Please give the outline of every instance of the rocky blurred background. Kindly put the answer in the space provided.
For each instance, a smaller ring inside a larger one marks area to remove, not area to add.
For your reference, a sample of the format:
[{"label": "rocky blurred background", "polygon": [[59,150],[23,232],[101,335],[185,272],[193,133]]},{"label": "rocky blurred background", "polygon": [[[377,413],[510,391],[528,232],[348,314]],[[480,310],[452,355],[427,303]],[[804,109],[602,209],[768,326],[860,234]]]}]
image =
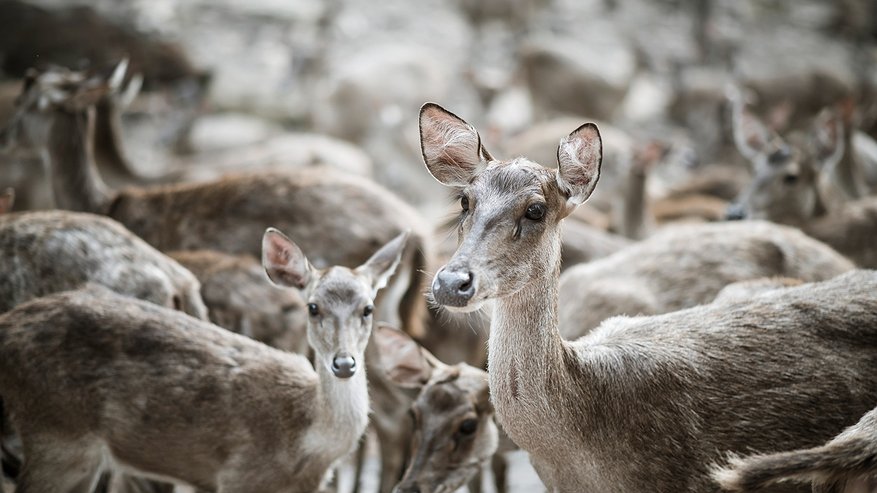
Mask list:
[{"label": "rocky blurred background", "polygon": [[[209,178],[217,173],[289,160],[300,166],[325,162],[371,176],[420,207],[430,217],[437,217],[445,206],[444,192],[424,173],[417,140],[416,115],[423,101],[436,101],[472,122],[495,157],[529,154],[552,166],[553,145],[579,121],[596,120],[613,128],[603,134],[608,146],[628,147],[656,139],[668,143],[667,176],[687,173],[700,167],[740,160],[732,146],[726,98],[729,84],[750,89],[750,103],[779,126],[792,125],[847,97],[856,100],[858,127],[874,135],[877,130],[877,6],[870,0],[423,0],[247,0],[33,0],[26,3],[1,0],[0,59],[6,94],[14,95],[26,67],[53,62],[78,67],[107,65],[126,56],[132,59],[130,72],[143,74],[142,90],[123,114],[125,145],[131,165],[143,176],[157,176],[174,169],[189,179]],[[108,23],[167,46],[150,52],[104,27]],[[606,164],[625,167],[624,150],[619,158]],[[194,105],[197,119],[181,113]],[[14,170],[6,167],[4,182]]]}]

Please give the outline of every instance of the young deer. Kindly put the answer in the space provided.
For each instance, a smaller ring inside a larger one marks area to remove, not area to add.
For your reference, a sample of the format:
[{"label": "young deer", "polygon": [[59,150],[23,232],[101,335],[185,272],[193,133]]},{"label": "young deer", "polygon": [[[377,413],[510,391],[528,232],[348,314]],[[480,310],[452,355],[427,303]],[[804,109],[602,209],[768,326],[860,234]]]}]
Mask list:
[{"label": "young deer", "polygon": [[392,382],[402,387],[418,390],[418,395],[410,410],[414,418],[415,432],[411,446],[411,457],[402,480],[393,490],[398,493],[429,492],[439,493],[455,491],[470,482],[495,453],[498,445],[498,431],[493,419],[494,411],[489,399],[488,377],[486,372],[466,364],[445,365],[405,333],[386,326],[376,328],[375,340],[381,352],[384,369]]},{"label": "young deer", "polygon": [[877,272],[857,271],[829,281],[768,293],[743,303],[706,305],[661,316],[611,319],[585,337],[573,342],[562,340],[557,327],[557,291],[560,256],[559,222],[592,193],[600,173],[601,141],[596,125],[584,124],[559,142],[557,171],[521,158],[505,162],[489,158],[473,126],[431,102],[421,108],[420,123],[424,161],[433,177],[459,191],[461,199],[460,245],[454,257],[436,274],[430,291],[437,302],[453,310],[472,311],[490,299],[494,306],[489,343],[489,387],[498,422],[513,441],[529,453],[536,470],[550,491],[652,492],[717,492],[707,467],[725,453],[764,452],[812,445],[828,438],[857,419],[877,402],[877,299]]},{"label": "young deer", "polygon": [[297,290],[279,289],[265,282],[264,270],[256,259],[247,255],[232,255],[210,250],[168,252],[168,255],[194,274],[201,283],[201,295],[207,308],[209,319],[212,323],[237,333],[242,334],[276,348],[307,355],[308,346],[306,338],[307,314],[306,304]]},{"label": "young deer", "polygon": [[207,320],[207,312],[200,294],[200,284],[193,274],[140,239],[111,219],[91,214],[65,211],[40,211],[0,215],[0,253],[5,260],[0,265],[0,278],[5,279],[0,285],[0,313],[7,311],[19,304],[48,294],[77,288],[86,283],[100,284],[118,293],[146,300],[165,307],[177,309],[202,320]]},{"label": "young deer", "polygon": [[[773,133],[753,115],[738,107],[734,112],[735,140],[741,153],[752,162],[755,172],[755,178],[728,209],[727,219],[756,218],[798,226],[807,234],[826,243],[861,266],[871,268],[877,267],[877,250],[873,238],[877,231],[877,197],[868,197],[855,200],[857,192],[849,188],[857,183],[849,159],[844,159],[843,128],[837,121],[819,119],[811,134],[793,133],[784,139]],[[826,204],[835,205],[829,209]]]},{"label": "young deer", "polygon": [[0,394],[23,443],[25,460],[19,482],[19,491],[61,491],[90,493],[102,469],[114,468],[219,492],[310,492],[319,488],[330,465],[354,448],[367,425],[369,404],[362,358],[372,325],[373,298],[398,265],[407,234],[399,235],[358,268],[332,267],[322,270],[312,266],[296,244],[271,228],[264,234],[264,265],[270,279],[277,284],[302,290],[309,307],[308,340],[315,353],[313,367],[303,356],[280,351],[215,326],[154,305],[122,297],[98,288],[68,292],[31,301],[0,317]]},{"label": "young deer", "polygon": [[798,278],[806,282],[826,280],[853,269],[851,262],[827,246],[793,228],[762,221],[695,224],[668,226],[646,239],[604,258],[563,271],[560,277],[558,318],[561,334],[568,340],[576,339],[596,327],[604,320],[616,315],[656,315],[711,302],[726,285],[739,281],[775,276]]},{"label": "young deer", "polygon": [[787,482],[812,483],[812,493],[870,493],[877,490],[877,417],[877,408],[864,415],[860,421],[823,445],[808,449],[765,455],[756,455],[743,458],[732,458],[728,466],[714,469],[713,474],[718,483],[726,490],[740,493],[762,491],[766,488]]},{"label": "young deer", "polygon": [[314,253],[313,261],[318,268],[333,265],[356,265],[366,260],[372,251],[405,230],[414,230],[402,263],[404,272],[385,295],[379,319],[389,321],[397,320],[405,330],[418,334],[425,305],[421,295],[420,273],[428,263],[427,234],[418,233],[425,223],[412,208],[378,185],[360,177],[350,177],[317,169],[285,173],[240,175],[203,183],[109,190],[98,174],[92,156],[93,105],[110,90],[105,79],[54,68],[26,80],[16,116],[7,131],[18,145],[44,150],[58,207],[107,214],[161,251],[186,250],[209,248],[229,253],[248,253],[256,258],[261,254],[258,239],[267,226],[276,226],[298,238],[304,249]]}]

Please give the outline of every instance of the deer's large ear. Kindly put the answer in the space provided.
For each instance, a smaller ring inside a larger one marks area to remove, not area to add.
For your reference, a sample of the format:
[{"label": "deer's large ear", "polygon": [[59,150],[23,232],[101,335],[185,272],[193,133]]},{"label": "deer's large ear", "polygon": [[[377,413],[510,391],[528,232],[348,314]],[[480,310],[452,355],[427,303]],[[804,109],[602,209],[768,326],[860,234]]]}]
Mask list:
[{"label": "deer's large ear", "polygon": [[425,103],[420,110],[419,123],[422,155],[428,170],[432,176],[445,185],[457,187],[465,186],[483,162],[492,160],[491,156],[482,146],[480,136],[473,126],[435,103]]},{"label": "deer's large ear", "polygon": [[772,134],[764,123],[759,118],[746,108],[742,100],[734,100],[732,103],[732,124],[733,136],[735,144],[742,156],[751,161],[761,154],[767,152],[769,143],[771,142]]},{"label": "deer's large ear", "polygon": [[385,373],[390,380],[401,387],[419,389],[428,382],[432,375],[434,367],[427,356],[427,352],[412,338],[403,332],[385,324],[379,324],[374,334],[381,360],[381,365]]},{"label": "deer's large ear", "polygon": [[275,284],[281,286],[302,289],[310,282],[314,270],[300,248],[291,240],[278,230],[273,228],[268,228],[263,236],[262,245],[262,263],[268,277]]},{"label": "deer's large ear", "polygon": [[362,265],[356,268],[356,272],[366,276],[371,280],[372,288],[372,295],[376,296],[377,292],[385,286],[399,264],[410,234],[410,231],[404,231],[385,245],[375,253]]},{"label": "deer's large ear", "polygon": [[816,156],[816,162],[821,170],[830,170],[839,162],[845,152],[843,119],[838,112],[831,110],[823,110],[814,122],[812,130],[812,140]]},{"label": "deer's large ear", "polygon": [[601,136],[597,127],[594,123],[585,123],[560,141],[557,151],[558,170],[556,180],[560,188],[567,196],[567,204],[570,210],[586,201],[594,190],[599,177],[602,160],[602,143]]}]

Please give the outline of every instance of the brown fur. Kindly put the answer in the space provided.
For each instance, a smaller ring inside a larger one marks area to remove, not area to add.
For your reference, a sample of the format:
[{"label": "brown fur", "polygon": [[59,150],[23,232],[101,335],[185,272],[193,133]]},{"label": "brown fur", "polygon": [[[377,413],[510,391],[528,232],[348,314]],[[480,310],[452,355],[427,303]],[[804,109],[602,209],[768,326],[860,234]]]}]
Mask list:
[{"label": "brown fur", "polygon": [[[388,191],[364,178],[346,176],[326,170],[302,170],[298,172],[239,175],[205,183],[108,190],[95,168],[91,149],[93,118],[89,109],[106,91],[99,84],[74,73],[55,70],[42,73],[23,93],[16,133],[21,144],[47,149],[56,199],[60,207],[106,214],[118,220],[149,243],[163,251],[210,248],[228,253],[260,255],[258,239],[267,227],[273,226],[288,232],[309,252],[313,252],[315,266],[356,265],[366,260],[372,251],[404,230],[413,229],[413,235],[402,265],[407,274],[399,281],[402,294],[394,293],[399,301],[382,303],[381,319],[399,322],[401,327],[414,334],[420,333],[425,304],[421,296],[421,273],[430,258],[428,234],[419,233],[425,223],[413,209]],[[64,95],[60,100],[51,102],[47,113],[40,113],[37,102],[53,89]]]},{"label": "brown fur", "polygon": [[743,458],[734,457],[726,467],[714,469],[713,475],[726,491],[741,492],[763,491],[770,486],[784,482],[812,483],[813,493],[872,493],[877,487],[877,410],[871,410],[858,422],[827,443],[813,448],[766,455],[755,455]]},{"label": "brown fur", "polygon": [[382,353],[383,370],[396,385],[417,390],[418,394],[410,408],[414,421],[415,430],[411,443],[411,457],[404,475],[393,491],[398,493],[415,492],[452,492],[465,485],[477,475],[481,466],[491,459],[497,448],[498,431],[493,419],[494,410],[489,400],[489,392],[486,372],[463,363],[452,365],[442,363],[403,332],[387,327],[380,327],[375,334],[375,340]]},{"label": "brown fur", "polygon": [[0,276],[5,280],[0,285],[0,313],[10,310],[19,304],[51,293],[73,289],[88,283],[100,284],[118,293],[146,300],[168,308],[180,309],[191,315],[207,320],[207,311],[199,293],[200,285],[195,276],[176,262],[162,254],[111,219],[90,214],[64,211],[14,213],[0,216],[0,253],[5,260],[0,265]]},{"label": "brown fur", "polygon": [[[462,241],[456,254],[436,276],[432,289],[460,311],[472,311],[485,300],[494,300],[489,356],[489,385],[498,420],[514,442],[530,453],[531,461],[549,490],[566,491],[701,493],[719,491],[707,468],[727,452],[765,452],[818,444],[853,422],[877,402],[877,302],[872,294],[877,287],[877,273],[859,270],[831,280],[761,295],[747,302],[706,305],[660,316],[610,319],[578,342],[563,341],[557,329],[557,290],[560,256],[558,224],[576,204],[586,199],[599,174],[599,155],[585,152],[555,171],[522,159],[485,162],[462,189],[471,202],[461,227]],[[480,159],[447,142],[447,160],[427,160],[428,169],[454,166],[454,161]],[[437,106],[427,105],[421,110],[421,132],[432,132],[433,121],[447,118]],[[591,178],[572,188],[564,176],[569,165]],[[527,219],[524,211],[535,201],[545,201],[545,214],[538,220]],[[470,273],[459,294],[441,293],[461,272]],[[593,143],[600,135],[570,135],[567,144],[584,137]]]},{"label": "brown fur", "polygon": [[233,332],[242,334],[276,348],[301,354],[307,354],[307,343],[305,335],[307,320],[307,312],[304,300],[297,291],[277,288],[267,282],[262,265],[254,258],[247,255],[231,255],[209,250],[169,252],[169,256],[191,271],[201,283],[201,294],[207,308],[210,321]]},{"label": "brown fur", "polygon": [[680,225],[665,228],[649,238],[605,258],[567,270],[559,277],[559,322],[561,334],[571,340],[582,336],[612,315],[649,315],[660,314],[711,302],[723,287],[734,282],[772,276],[786,276],[809,282],[829,279],[854,268],[853,264],[830,248],[792,228],[764,222],[747,221],[738,223],[720,223]]}]

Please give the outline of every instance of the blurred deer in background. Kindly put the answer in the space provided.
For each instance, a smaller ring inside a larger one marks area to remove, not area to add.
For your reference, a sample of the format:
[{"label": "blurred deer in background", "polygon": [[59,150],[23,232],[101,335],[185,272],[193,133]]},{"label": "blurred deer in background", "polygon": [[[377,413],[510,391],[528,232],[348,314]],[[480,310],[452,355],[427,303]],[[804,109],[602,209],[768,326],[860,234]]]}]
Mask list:
[{"label": "blurred deer in background", "polygon": [[51,173],[56,200],[61,208],[105,214],[118,220],[150,244],[163,251],[210,248],[229,253],[248,253],[258,258],[260,246],[256,240],[266,227],[275,226],[294,235],[308,251],[317,252],[313,260],[317,266],[355,265],[366,260],[370,251],[407,229],[414,230],[400,268],[405,272],[389,290],[379,319],[401,322],[401,327],[415,334],[420,332],[425,304],[420,293],[420,272],[429,262],[428,234],[418,233],[424,222],[412,208],[383,188],[360,177],[349,177],[323,169],[305,170],[298,172],[239,175],[204,183],[110,190],[98,174],[92,156],[93,105],[112,88],[105,79],[54,68],[26,79],[16,115],[6,132],[14,145],[42,150]]},{"label": "blurred deer in background", "polygon": [[[431,291],[437,302],[456,311],[473,311],[490,299],[494,306],[489,344],[489,386],[498,421],[514,442],[530,453],[531,461],[549,490],[624,492],[717,492],[707,466],[727,452],[765,452],[804,446],[829,438],[872,408],[877,396],[877,300],[877,273],[860,270],[829,281],[769,293],[741,303],[705,305],[660,316],[610,319],[585,337],[571,343],[562,339],[557,328],[557,295],[560,254],[559,222],[591,195],[601,171],[601,138],[595,124],[584,124],[560,141],[556,171],[522,158],[501,162],[490,157],[472,126],[431,102],[421,108],[420,121],[424,160],[432,176],[458,192],[461,202],[461,244],[452,259],[435,276]],[[837,365],[824,365],[825,360],[844,361]]]},{"label": "blurred deer in background", "polygon": [[799,227],[807,234],[826,243],[862,267],[877,268],[877,244],[872,240],[877,231],[877,197],[859,198],[860,169],[850,155],[854,151],[844,145],[844,129],[840,119],[826,114],[817,119],[809,135],[797,131],[783,138],[770,130],[740,103],[735,103],[734,116],[734,135],[739,150],[752,164],[755,174],[754,179],[729,208],[728,219],[766,219]]}]

